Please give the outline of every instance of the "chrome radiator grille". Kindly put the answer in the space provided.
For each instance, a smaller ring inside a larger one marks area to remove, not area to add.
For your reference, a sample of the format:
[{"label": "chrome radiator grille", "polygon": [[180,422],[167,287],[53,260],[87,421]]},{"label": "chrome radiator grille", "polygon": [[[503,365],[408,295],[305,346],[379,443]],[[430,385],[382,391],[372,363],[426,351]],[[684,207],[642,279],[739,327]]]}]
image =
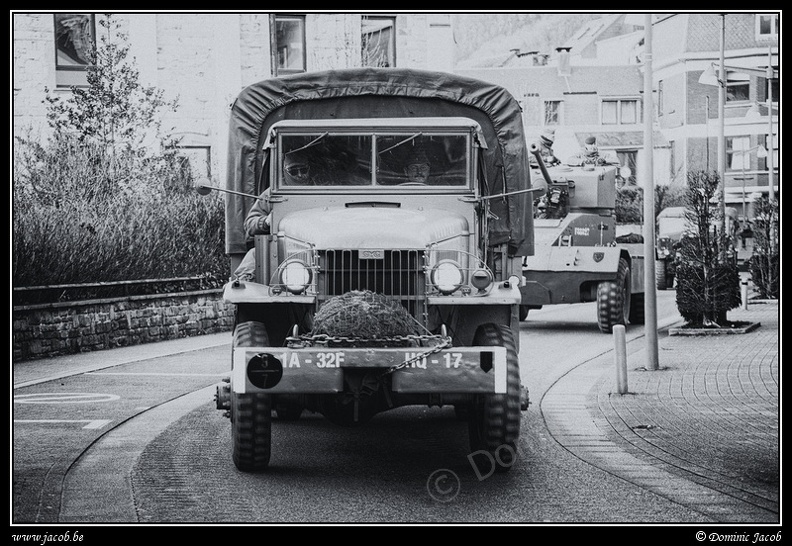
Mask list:
[{"label": "chrome radiator grille", "polygon": [[424,268],[424,250],[412,250],[373,249],[369,250],[330,249],[320,252],[319,273],[317,289],[320,304],[331,297],[355,290],[367,290],[384,295],[402,304],[417,319],[422,312],[425,291]]}]

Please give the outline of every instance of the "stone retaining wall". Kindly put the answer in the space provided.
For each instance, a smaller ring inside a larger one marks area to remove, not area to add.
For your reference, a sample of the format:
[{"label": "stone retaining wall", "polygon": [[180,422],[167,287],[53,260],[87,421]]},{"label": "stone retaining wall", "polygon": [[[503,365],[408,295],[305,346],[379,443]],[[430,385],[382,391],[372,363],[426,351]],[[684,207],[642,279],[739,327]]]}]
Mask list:
[{"label": "stone retaining wall", "polygon": [[221,289],[180,293],[37,305],[18,306],[13,308],[13,361],[35,359],[139,344],[227,331],[232,330],[234,319],[234,305],[223,302]]}]

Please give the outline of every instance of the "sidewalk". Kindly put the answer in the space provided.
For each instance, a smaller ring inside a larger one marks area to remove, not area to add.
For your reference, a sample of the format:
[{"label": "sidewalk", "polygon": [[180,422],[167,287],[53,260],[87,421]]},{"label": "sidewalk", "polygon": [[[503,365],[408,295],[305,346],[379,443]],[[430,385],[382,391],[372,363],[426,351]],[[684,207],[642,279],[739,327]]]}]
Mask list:
[{"label": "sidewalk", "polygon": [[761,323],[757,329],[745,334],[698,336],[669,336],[662,331],[659,340],[659,371],[646,370],[645,337],[636,340],[627,346],[628,393],[617,394],[615,355],[610,353],[579,366],[547,393],[541,405],[552,434],[577,456],[667,498],[689,506],[693,497],[698,511],[715,521],[779,523],[780,467],[779,305],[777,301],[752,302],[746,310],[738,309],[728,312],[729,320]]}]

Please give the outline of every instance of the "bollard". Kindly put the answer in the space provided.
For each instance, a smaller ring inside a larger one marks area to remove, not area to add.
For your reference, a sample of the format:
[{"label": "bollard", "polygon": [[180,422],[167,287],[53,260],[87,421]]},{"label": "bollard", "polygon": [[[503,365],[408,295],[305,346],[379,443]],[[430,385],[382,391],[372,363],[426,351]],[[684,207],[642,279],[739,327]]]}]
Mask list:
[{"label": "bollard", "polygon": [[617,389],[618,393],[622,395],[628,393],[627,376],[626,330],[624,325],[615,325],[613,328],[613,334],[615,346],[615,359],[616,367]]},{"label": "bollard", "polygon": [[748,310],[748,281],[741,281],[741,288],[742,310]]}]

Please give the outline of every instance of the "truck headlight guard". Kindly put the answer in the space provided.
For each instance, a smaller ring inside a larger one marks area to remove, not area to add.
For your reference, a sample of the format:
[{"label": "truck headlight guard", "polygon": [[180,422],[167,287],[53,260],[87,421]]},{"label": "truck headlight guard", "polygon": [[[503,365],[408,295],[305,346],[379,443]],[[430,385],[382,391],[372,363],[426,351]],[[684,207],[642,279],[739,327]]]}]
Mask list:
[{"label": "truck headlight guard", "polygon": [[432,270],[430,277],[432,283],[442,294],[450,294],[460,288],[464,281],[464,276],[461,268],[459,264],[449,259],[440,261]]},{"label": "truck headlight guard", "polygon": [[299,294],[306,290],[312,281],[312,271],[302,260],[293,259],[285,262],[279,267],[280,275],[280,284],[284,286],[287,290],[293,294]]}]

